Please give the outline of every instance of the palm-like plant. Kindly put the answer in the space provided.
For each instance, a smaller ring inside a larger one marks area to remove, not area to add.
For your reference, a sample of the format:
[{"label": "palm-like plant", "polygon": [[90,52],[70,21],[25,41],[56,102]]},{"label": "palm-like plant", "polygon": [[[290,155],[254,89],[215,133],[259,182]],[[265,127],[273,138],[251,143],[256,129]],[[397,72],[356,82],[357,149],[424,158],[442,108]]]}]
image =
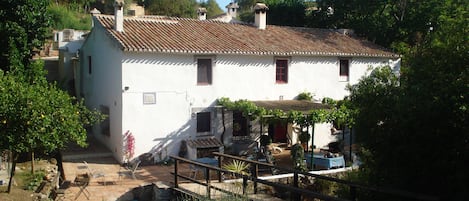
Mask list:
[{"label": "palm-like plant", "polygon": [[249,174],[248,170],[250,166],[246,163],[243,161],[234,160],[229,163],[225,164],[221,167],[224,167],[222,168],[228,170],[232,172],[245,175],[249,175]]}]

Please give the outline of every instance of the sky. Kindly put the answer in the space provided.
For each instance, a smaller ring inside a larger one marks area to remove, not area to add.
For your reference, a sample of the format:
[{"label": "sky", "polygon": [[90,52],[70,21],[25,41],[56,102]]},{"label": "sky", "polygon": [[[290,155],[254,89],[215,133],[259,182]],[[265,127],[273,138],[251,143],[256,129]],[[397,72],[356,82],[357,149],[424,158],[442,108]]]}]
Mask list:
[{"label": "sky", "polygon": [[225,7],[233,0],[216,0],[216,1],[221,9],[225,12],[226,12],[226,8]]}]

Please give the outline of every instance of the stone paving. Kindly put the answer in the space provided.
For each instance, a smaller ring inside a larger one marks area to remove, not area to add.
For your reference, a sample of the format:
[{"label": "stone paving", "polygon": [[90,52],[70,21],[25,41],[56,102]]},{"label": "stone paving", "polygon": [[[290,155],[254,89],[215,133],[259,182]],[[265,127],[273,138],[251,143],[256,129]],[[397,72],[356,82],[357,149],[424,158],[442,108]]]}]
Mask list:
[{"label": "stone paving", "polygon": [[[73,200],[77,197],[76,201],[113,201],[117,200],[122,201],[134,201],[134,197],[130,193],[132,189],[158,182],[173,187],[174,176],[170,173],[174,171],[174,165],[162,165],[140,166],[135,173],[136,179],[133,179],[130,174],[119,174],[120,172],[124,173],[128,173],[125,168],[120,165],[112,156],[112,152],[108,150],[98,141],[92,137],[88,137],[88,147],[82,148],[75,145],[69,145],[67,149],[62,152],[63,165],[65,180],[69,184],[65,191],[65,196],[64,200],[68,201]],[[86,161],[91,171],[105,173],[105,178],[91,178],[90,185],[86,188],[90,195],[89,199],[83,194],[78,195],[80,188],[74,182],[77,175],[90,172],[83,163]],[[190,172],[188,165],[183,163],[178,166],[180,172],[189,176]]]},{"label": "stone paving", "polygon": [[[101,171],[105,173],[105,178],[92,178],[88,187],[86,188],[90,194],[90,199],[87,199],[85,195],[81,194],[76,200],[80,201],[95,200],[99,201],[130,200],[134,200],[133,196],[129,195],[128,192],[137,187],[147,185],[152,183],[161,182],[172,187],[174,178],[170,172],[174,172],[174,165],[156,165],[139,167],[135,173],[137,179],[133,179],[130,175],[131,174],[119,176],[119,172],[126,170],[118,164],[113,158],[107,157],[105,158],[95,158],[86,161],[92,171]],[[78,186],[73,183],[76,175],[88,172],[83,163],[83,161],[76,161],[63,162],[66,181],[72,181],[70,187],[65,190],[65,200],[74,200],[80,190]],[[178,170],[189,176],[190,172],[187,164],[181,164],[177,167],[181,168]]]}]

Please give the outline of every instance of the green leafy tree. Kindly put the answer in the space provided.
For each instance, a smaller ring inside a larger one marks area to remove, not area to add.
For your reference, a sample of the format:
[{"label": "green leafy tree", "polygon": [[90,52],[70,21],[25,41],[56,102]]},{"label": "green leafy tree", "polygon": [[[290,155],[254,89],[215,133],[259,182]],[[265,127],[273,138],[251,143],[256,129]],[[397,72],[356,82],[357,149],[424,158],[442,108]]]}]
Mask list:
[{"label": "green leafy tree", "polygon": [[320,28],[345,28],[354,29],[356,34],[364,37],[386,47],[392,47],[402,52],[407,51],[409,47],[421,42],[430,28],[436,24],[436,16],[445,9],[445,1],[439,0],[420,1],[414,0],[380,1],[356,0],[317,0],[318,10],[312,11],[308,16],[308,26]]},{"label": "green leafy tree", "polygon": [[300,27],[304,26],[305,22],[305,10],[306,8],[303,0],[264,0],[269,9],[267,16],[267,23],[272,25],[293,26]]},{"label": "green leafy tree", "polygon": [[203,7],[207,9],[207,18],[209,19],[215,16],[219,15],[223,13],[223,10],[219,7],[218,3],[214,0],[208,0],[201,3],[200,2],[200,7]]},{"label": "green leafy tree", "polygon": [[269,8],[267,15],[267,24],[275,25],[290,26],[300,26],[300,27],[305,25],[305,13],[306,7],[304,1],[300,0],[244,0],[239,0],[238,3],[240,7],[240,20],[247,22],[254,22],[254,12],[253,8],[256,3],[265,3]]},{"label": "green leafy tree", "polygon": [[49,3],[49,0],[3,0],[0,4],[0,18],[2,21],[0,24],[0,69],[7,71],[12,70],[21,71],[30,64],[30,60],[35,53],[40,50],[47,36],[49,22],[49,18],[47,14],[47,7]]},{"label": "green leafy tree", "polygon": [[[114,8],[115,10],[114,4],[115,0],[103,0],[105,1],[97,2],[94,5],[102,12],[106,14],[114,14]],[[124,0],[124,12],[126,12],[128,8],[133,1],[134,0]]]},{"label": "green leafy tree", "polygon": [[75,142],[84,147],[86,138],[86,131],[84,127],[100,121],[103,117],[98,112],[89,110],[80,102],[71,97],[65,92],[59,89],[53,84],[48,83],[45,78],[44,64],[40,62],[30,62],[34,52],[40,49],[44,41],[48,27],[47,6],[49,1],[43,0],[24,0],[12,1],[8,0],[3,2],[10,5],[1,7],[0,14],[4,20],[0,25],[1,41],[0,48],[0,127],[0,150],[9,149],[13,154],[13,162],[8,191],[10,192],[18,154],[23,153],[32,153],[32,172],[34,172],[34,152],[49,153],[64,147],[67,142]]},{"label": "green leafy tree", "polygon": [[264,1],[254,0],[239,0],[235,1],[237,2],[240,8],[240,10],[248,10],[252,9],[257,2],[262,2]]},{"label": "green leafy tree", "polygon": [[53,84],[48,84],[44,77],[43,63],[39,62],[31,63],[31,69],[36,73],[41,73],[33,79],[21,77],[22,75],[0,71],[0,133],[2,137],[0,140],[0,150],[6,149],[13,152],[13,166],[11,174],[11,178],[13,178],[17,157],[19,153],[32,153],[36,152],[45,153],[49,153],[61,149],[69,142],[75,142],[82,146],[86,146],[86,131],[83,127],[100,121],[103,117],[97,112],[86,109],[84,105],[73,98]]},{"label": "green leafy tree", "polygon": [[[400,78],[393,74],[389,68],[377,69],[368,77],[362,79],[359,84],[350,88],[351,92],[350,98],[352,105],[356,110],[356,123],[355,127],[357,139],[363,149],[360,155],[363,165],[360,172],[367,182],[379,186],[387,186],[437,196],[441,199],[448,200],[463,200],[469,196],[465,188],[466,184],[469,179],[464,162],[469,160],[468,144],[469,140],[468,128],[469,109],[469,101],[467,95],[469,89],[468,46],[468,37],[469,25],[467,17],[467,2],[456,1],[444,1],[445,7],[435,19],[434,29],[426,36],[420,45],[412,49],[404,61],[402,73]],[[373,194],[370,200],[385,200],[387,199]]]},{"label": "green leafy tree", "polygon": [[90,11],[90,7],[97,1],[95,0],[55,0],[52,2],[51,0],[51,5],[53,2],[56,6],[63,5],[61,6],[66,6],[68,9],[76,11],[83,13],[87,13]]},{"label": "green leafy tree", "polygon": [[198,5],[196,1],[194,0],[148,0],[144,2],[147,14],[158,15],[160,15],[176,17],[195,18],[196,16],[196,9]]}]

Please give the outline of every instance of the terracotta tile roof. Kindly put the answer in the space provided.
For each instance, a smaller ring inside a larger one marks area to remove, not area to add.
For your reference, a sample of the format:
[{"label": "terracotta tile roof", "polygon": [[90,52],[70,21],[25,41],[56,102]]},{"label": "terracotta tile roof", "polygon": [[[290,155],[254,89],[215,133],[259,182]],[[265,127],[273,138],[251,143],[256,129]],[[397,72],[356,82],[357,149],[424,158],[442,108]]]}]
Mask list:
[{"label": "terracotta tile roof", "polygon": [[397,57],[400,56],[368,41],[361,40],[327,29],[303,28],[267,25],[266,30],[260,30],[249,24],[241,24],[227,23],[211,20],[202,20],[158,16],[124,17],[124,32],[118,32],[113,29],[114,15],[95,15],[96,20],[105,30],[120,46],[123,51],[152,52],[201,54],[231,54],[288,56],[299,55],[330,56]]},{"label": "terracotta tile roof", "polygon": [[299,111],[305,113],[315,109],[330,109],[330,107],[324,104],[311,102],[312,101],[298,100],[277,100],[273,101],[253,101],[254,104],[259,107],[262,107],[268,110],[272,110],[277,109],[281,110],[285,112],[292,111]]}]

